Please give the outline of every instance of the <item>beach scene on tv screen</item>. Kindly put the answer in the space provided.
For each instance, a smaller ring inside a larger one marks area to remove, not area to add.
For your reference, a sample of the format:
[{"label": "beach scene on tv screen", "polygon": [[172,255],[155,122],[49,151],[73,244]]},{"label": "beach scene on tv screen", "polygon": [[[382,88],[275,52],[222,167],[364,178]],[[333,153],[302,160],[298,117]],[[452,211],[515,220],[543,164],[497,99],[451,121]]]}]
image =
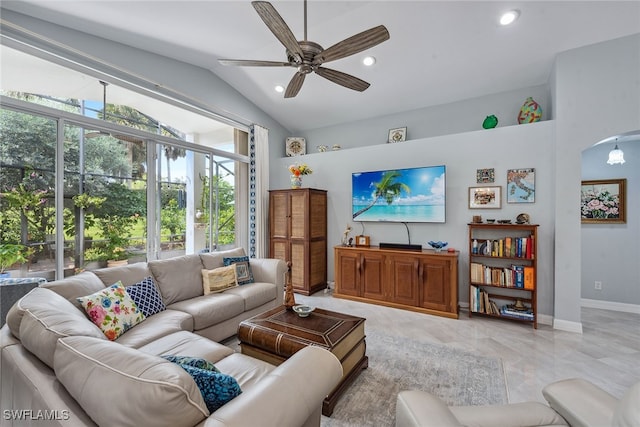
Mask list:
[{"label": "beach scene on tv screen", "polygon": [[446,169],[444,165],[424,167],[352,173],[352,216],[354,221],[426,222],[445,222],[445,173]]}]

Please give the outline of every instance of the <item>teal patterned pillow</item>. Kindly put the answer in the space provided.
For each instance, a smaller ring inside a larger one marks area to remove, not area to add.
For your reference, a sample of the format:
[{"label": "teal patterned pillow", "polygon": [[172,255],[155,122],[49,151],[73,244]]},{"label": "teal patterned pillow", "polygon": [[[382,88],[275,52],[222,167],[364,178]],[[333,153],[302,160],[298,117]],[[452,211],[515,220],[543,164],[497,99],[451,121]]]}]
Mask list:
[{"label": "teal patterned pillow", "polygon": [[171,355],[164,355],[163,358],[171,362],[181,365],[185,365],[190,366],[196,368],[207,370],[215,372],[220,372],[213,363],[205,359],[187,356]]},{"label": "teal patterned pillow", "polygon": [[236,267],[236,274],[238,285],[243,285],[251,283],[254,283],[254,279],[249,261],[249,256],[243,256],[241,257],[224,257],[223,262],[224,266],[235,265]]},{"label": "teal patterned pillow", "polygon": [[242,393],[240,386],[234,378],[228,375],[213,371],[194,367],[187,365],[179,364],[185,371],[191,375],[200,390],[208,410],[212,413],[234,398]]}]

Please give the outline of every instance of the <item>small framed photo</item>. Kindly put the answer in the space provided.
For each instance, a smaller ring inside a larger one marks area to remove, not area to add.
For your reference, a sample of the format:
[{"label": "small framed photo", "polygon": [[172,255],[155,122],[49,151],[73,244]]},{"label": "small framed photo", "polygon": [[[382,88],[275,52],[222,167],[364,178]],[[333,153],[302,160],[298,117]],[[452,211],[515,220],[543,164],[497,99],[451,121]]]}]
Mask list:
[{"label": "small framed photo", "polygon": [[535,203],[535,168],[527,168],[525,169],[509,169],[507,172],[507,185],[506,189],[507,193],[507,203]]},{"label": "small framed photo", "polygon": [[305,138],[297,137],[287,137],[286,140],[286,145],[285,147],[287,156],[298,156],[306,154],[306,143]]},{"label": "small framed photo", "polygon": [[393,143],[402,142],[406,140],[407,127],[403,127],[399,128],[389,129],[388,139],[388,143]]},{"label": "small framed photo", "polygon": [[365,235],[358,235],[357,237],[356,235],[355,246],[358,247],[369,247],[370,245],[370,237]]},{"label": "small framed photo", "polygon": [[486,169],[477,169],[476,178],[477,183],[480,184],[494,183],[495,181],[495,169],[493,168],[488,168]]},{"label": "small framed photo", "polygon": [[608,179],[606,180],[590,180],[581,182],[581,223],[626,223],[626,179]]},{"label": "small framed photo", "polygon": [[469,209],[497,209],[501,208],[501,186],[487,186],[483,187],[469,187]]}]

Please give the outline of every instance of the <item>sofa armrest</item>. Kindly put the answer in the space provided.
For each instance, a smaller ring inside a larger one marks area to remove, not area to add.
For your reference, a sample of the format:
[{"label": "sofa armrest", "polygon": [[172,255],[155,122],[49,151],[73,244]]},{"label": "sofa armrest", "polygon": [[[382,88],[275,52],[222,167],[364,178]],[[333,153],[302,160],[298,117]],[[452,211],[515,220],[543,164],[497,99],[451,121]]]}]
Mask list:
[{"label": "sofa armrest", "polygon": [[460,423],[466,426],[484,426],[489,427],[501,425],[507,425],[511,427],[554,426],[568,426],[567,422],[557,413],[551,407],[539,402],[523,402],[500,405],[470,406],[453,406],[450,409]]},{"label": "sofa armrest", "polygon": [[583,379],[568,379],[549,384],[543,389],[542,394],[552,408],[562,416],[573,427],[602,426],[608,426],[612,424],[613,415],[618,401],[615,397],[593,384]]},{"label": "sofa armrest", "polygon": [[329,351],[315,346],[308,346],[299,351],[250,388],[210,415],[203,425],[205,427],[286,426],[300,426],[305,424],[315,413],[318,417],[317,426],[320,422],[319,411],[323,400],[335,387],[342,377],[342,367],[338,359]]},{"label": "sofa armrest", "polygon": [[275,283],[278,287],[284,291],[285,277],[287,270],[287,266],[284,260],[270,258],[250,258],[250,264],[253,275],[256,282]]},{"label": "sofa armrest", "polygon": [[408,390],[399,392],[397,397],[396,408],[396,427],[426,427],[430,426],[447,427],[462,427],[445,402],[436,396],[424,391],[412,390]]}]

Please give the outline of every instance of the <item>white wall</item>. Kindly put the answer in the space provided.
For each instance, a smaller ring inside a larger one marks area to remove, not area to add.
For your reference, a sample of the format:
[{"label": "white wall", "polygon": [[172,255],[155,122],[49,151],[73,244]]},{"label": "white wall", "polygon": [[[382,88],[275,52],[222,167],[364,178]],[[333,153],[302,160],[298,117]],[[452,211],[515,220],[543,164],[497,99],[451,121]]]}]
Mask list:
[{"label": "white wall", "polygon": [[554,278],[555,284],[555,326],[564,329],[581,331],[580,314],[581,284],[581,231],[579,211],[582,151],[609,136],[640,129],[640,48],[640,34],[560,53],[555,64],[553,100],[556,124],[555,158],[557,162],[555,196],[555,246],[556,257]]},{"label": "white wall", "polygon": [[[468,223],[474,215],[481,215],[485,218],[508,219],[514,220],[519,213],[529,213],[533,223],[539,224],[538,299],[539,312],[551,316],[553,312],[553,199],[548,195],[553,189],[553,149],[554,121],[536,123],[413,140],[395,144],[381,143],[373,146],[310,154],[293,158],[282,158],[272,163],[272,188],[289,188],[289,174],[287,169],[290,164],[304,162],[314,170],[314,174],[303,177],[303,186],[328,190],[328,243],[330,248],[339,244],[346,225],[351,224],[353,229],[352,236],[362,233],[361,223],[351,221],[351,173],[359,171],[438,165],[446,164],[446,224],[409,224],[412,243],[419,243],[426,247],[429,240],[449,241],[449,246],[460,250],[459,265],[459,293],[461,302],[468,302]],[[502,209],[468,209],[468,188],[476,185],[476,171],[480,168],[495,168],[496,184],[503,187]],[[507,204],[505,192],[507,168],[536,168],[536,203],[520,204]],[[383,242],[406,243],[408,238],[404,225],[392,223],[365,223],[364,233],[370,236],[373,245]],[[329,279],[333,281],[333,250],[328,253]]]},{"label": "white wall", "polygon": [[[626,224],[581,224],[582,249],[581,260],[581,297],[592,305],[594,301],[599,301],[598,306],[607,307],[603,302],[613,302],[612,307],[640,313],[640,239],[640,166],[640,135],[637,140],[619,144],[624,152],[626,163],[619,165],[610,165],[606,163],[609,151],[613,149],[614,144],[602,144],[585,150],[582,154],[582,180],[619,179],[627,179],[626,202]],[[602,281],[602,290],[595,290],[594,281]]]}]

